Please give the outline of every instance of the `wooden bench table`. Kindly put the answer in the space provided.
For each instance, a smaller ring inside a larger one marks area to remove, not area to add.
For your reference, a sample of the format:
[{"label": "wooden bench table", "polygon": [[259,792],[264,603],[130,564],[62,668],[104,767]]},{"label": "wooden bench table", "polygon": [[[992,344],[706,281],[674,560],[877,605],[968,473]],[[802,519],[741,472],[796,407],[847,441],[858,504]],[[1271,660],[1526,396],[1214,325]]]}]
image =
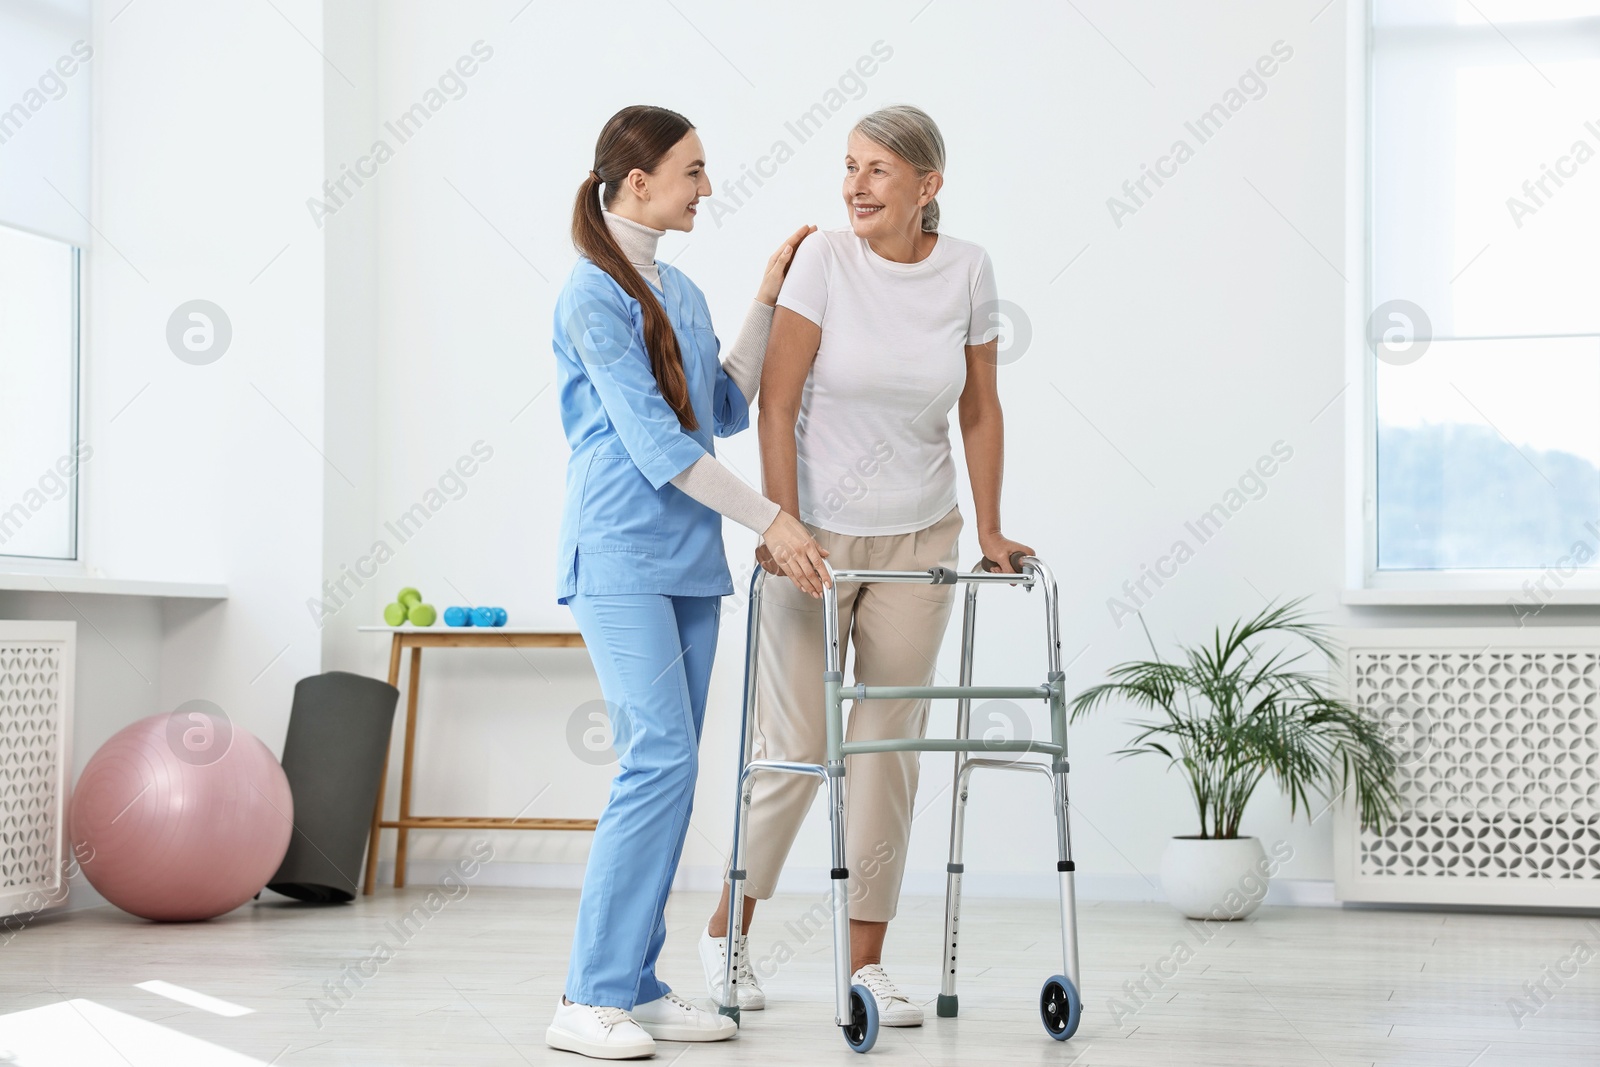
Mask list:
[{"label": "wooden bench table", "polygon": [[402,651],[411,650],[398,819],[382,819],[388,761],[387,748],[373,815],[366,859],[363,896],[374,892],[380,830],[393,827],[398,833],[393,885],[398,888],[404,887],[409,833],[413,829],[469,829],[593,831],[598,821],[590,819],[515,818],[468,816],[414,816],[411,811],[411,791],[414,760],[421,654],[422,648],[583,648],[585,643],[578,632],[524,627],[408,627],[360,626],[357,631],[392,634],[388,682],[398,689]]}]

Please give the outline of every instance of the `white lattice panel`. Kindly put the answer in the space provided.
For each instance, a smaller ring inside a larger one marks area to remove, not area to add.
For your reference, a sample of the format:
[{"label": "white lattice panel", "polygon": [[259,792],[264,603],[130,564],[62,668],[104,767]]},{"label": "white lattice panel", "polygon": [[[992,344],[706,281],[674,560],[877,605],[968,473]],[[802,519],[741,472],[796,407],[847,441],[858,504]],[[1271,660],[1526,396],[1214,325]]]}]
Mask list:
[{"label": "white lattice panel", "polygon": [[65,902],[67,870],[64,864],[66,793],[68,776],[75,624],[71,622],[0,622],[0,915],[28,914]]},{"label": "white lattice panel", "polygon": [[1336,886],[1341,900],[1579,906],[1600,906],[1600,628],[1538,628],[1345,631],[1347,697],[1388,724],[1402,756],[1400,816],[1381,832],[1359,829],[1348,806],[1336,837]]}]

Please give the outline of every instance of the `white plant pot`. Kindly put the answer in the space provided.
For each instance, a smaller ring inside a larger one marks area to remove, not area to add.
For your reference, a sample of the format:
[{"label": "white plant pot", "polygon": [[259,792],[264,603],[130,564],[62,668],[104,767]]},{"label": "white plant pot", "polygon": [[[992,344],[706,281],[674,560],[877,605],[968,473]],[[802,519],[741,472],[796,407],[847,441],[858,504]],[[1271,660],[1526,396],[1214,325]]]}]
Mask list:
[{"label": "white plant pot", "polygon": [[1160,877],[1169,903],[1187,917],[1198,919],[1241,919],[1249,915],[1259,906],[1267,891],[1268,865],[1263,848],[1257,838],[1216,839],[1176,836],[1170,840],[1161,860]]}]

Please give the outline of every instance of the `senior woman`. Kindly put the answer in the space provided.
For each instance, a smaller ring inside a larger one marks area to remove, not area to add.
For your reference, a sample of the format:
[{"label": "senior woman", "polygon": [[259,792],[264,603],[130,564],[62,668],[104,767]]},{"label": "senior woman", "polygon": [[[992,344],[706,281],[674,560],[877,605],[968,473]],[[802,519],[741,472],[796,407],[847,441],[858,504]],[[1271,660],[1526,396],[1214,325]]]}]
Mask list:
[{"label": "senior woman", "polygon": [[[835,568],[911,570],[955,565],[961,529],[947,412],[957,407],[982,551],[1009,573],[1011,553],[1034,551],[1000,532],[1003,421],[997,386],[994,272],[983,247],[938,231],[945,151],[939,127],[917,107],[897,106],[876,111],[859,121],[849,135],[842,191],[850,226],[811,234],[800,244],[778,297],[761,382],[758,426],[767,496],[804,522]],[[884,1026],[920,1026],[923,1011],[902,994],[880,965],[886,930],[897,909],[919,769],[917,752],[848,756],[846,818],[850,878],[852,981],[871,990]],[[769,583],[764,595],[753,751],[755,758],[819,762],[824,759],[822,574],[784,559],[791,582]],[[882,583],[840,586],[837,596],[842,652],[855,645],[855,681],[869,685],[929,685],[953,603],[952,587]],[[818,784],[812,776],[766,775],[755,778],[749,824],[743,934],[747,934],[757,899],[768,898]],[[926,700],[855,703],[848,720],[849,740],[920,737],[926,728]],[[729,903],[727,885],[699,945],[710,993],[721,999]],[[741,937],[735,944],[741,1009],[765,1007],[758,976]]]}]

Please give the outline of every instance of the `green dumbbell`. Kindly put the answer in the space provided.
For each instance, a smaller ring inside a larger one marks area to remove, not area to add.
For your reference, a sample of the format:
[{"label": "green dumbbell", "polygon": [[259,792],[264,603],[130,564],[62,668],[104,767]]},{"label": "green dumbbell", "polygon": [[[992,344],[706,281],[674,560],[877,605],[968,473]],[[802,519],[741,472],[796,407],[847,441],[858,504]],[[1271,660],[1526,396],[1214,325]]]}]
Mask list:
[{"label": "green dumbbell", "polygon": [[410,606],[407,615],[407,619],[412,625],[422,627],[432,626],[438,617],[434,606],[424,603],[415,603]]},{"label": "green dumbbell", "polygon": [[383,615],[386,624],[393,627],[402,626],[406,620],[407,609],[403,604],[393,603],[385,607]]},{"label": "green dumbbell", "polygon": [[401,589],[396,599],[399,604],[409,610],[414,605],[423,602],[423,597],[417,589],[410,587],[406,587]]}]

